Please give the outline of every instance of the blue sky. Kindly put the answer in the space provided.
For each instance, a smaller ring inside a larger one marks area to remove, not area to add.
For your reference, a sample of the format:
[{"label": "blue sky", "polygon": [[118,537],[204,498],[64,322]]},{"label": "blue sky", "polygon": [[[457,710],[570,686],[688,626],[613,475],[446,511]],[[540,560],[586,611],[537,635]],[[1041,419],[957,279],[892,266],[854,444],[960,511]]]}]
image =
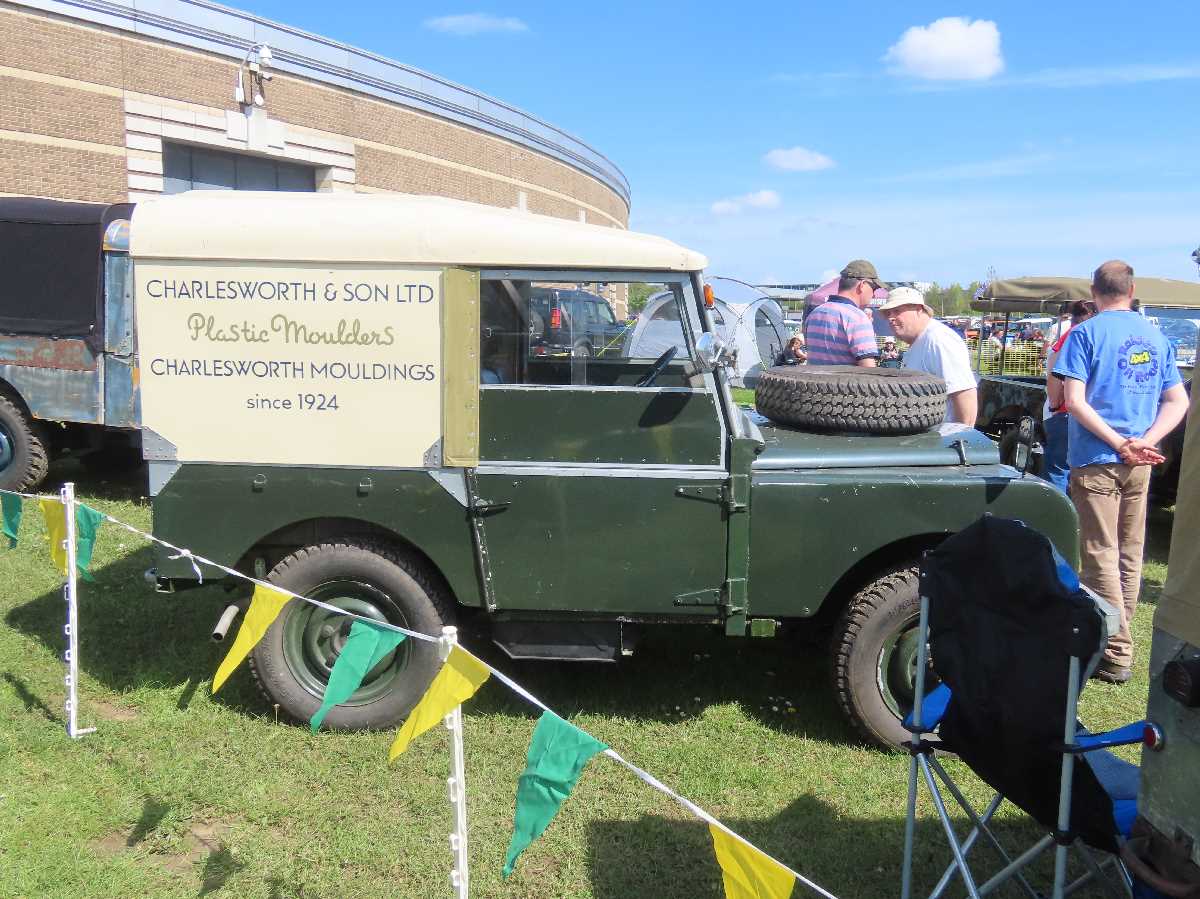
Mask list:
[{"label": "blue sky", "polygon": [[403,5],[366,2],[332,4],[307,0],[245,0],[241,8],[379,53],[499,97],[583,138],[622,168],[633,186],[631,227],[669,237],[708,254],[712,272],[758,281],[815,281],[853,257],[871,258],[885,278],[949,281],[1029,274],[1085,275],[1104,258],[1126,257],[1141,274],[1196,279],[1189,253],[1200,244],[1200,27],[1192,4],[1151,2],[927,3],[672,3]]}]

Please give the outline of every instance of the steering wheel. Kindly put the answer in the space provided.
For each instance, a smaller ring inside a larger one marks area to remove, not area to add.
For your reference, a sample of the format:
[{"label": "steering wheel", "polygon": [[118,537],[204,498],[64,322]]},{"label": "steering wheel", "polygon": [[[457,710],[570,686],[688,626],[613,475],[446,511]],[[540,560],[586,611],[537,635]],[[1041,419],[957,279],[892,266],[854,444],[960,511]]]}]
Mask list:
[{"label": "steering wheel", "polygon": [[647,387],[652,386],[654,382],[676,356],[678,351],[678,346],[671,346],[658,357],[648,372],[634,384],[635,387]]}]

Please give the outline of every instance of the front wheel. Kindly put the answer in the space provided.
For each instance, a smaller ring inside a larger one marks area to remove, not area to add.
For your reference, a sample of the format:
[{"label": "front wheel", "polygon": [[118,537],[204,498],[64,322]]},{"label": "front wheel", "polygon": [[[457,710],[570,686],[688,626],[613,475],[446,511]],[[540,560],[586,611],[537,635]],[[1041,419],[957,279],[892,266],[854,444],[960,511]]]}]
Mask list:
[{"label": "front wheel", "polygon": [[4,394],[0,393],[0,489],[27,491],[36,489],[46,477],[49,466],[49,456],[41,429],[22,408]]},{"label": "front wheel", "polygon": [[[889,572],[866,586],[854,596],[839,619],[832,644],[832,675],[837,698],[844,715],[864,739],[882,748],[894,749],[911,735],[902,726],[903,718],[911,711],[914,699],[919,641],[919,608],[918,575],[916,567],[904,567]],[[927,691],[937,682],[931,677],[927,681]]]},{"label": "front wheel", "polygon": [[[267,578],[274,584],[332,606],[436,637],[451,618],[451,604],[415,557],[383,544],[350,541],[325,543],[301,549],[279,562]],[[329,675],[350,631],[353,619],[295,599],[288,603],[250,655],[250,667],[263,693],[291,718],[307,722],[320,707]],[[365,677],[361,686],[347,701],[333,709],[324,720],[327,727],[346,730],[385,729],[398,725],[422,697],[440,666],[436,644],[407,637]]]}]

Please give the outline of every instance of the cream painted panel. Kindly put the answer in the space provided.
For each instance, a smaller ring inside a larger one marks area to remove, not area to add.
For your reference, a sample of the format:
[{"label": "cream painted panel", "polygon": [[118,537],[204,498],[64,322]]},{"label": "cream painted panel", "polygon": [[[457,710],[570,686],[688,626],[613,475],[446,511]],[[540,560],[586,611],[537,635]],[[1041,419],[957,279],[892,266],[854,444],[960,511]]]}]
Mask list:
[{"label": "cream painted panel", "polygon": [[135,270],[143,426],[174,446],[179,461],[379,467],[415,467],[440,463],[440,452],[428,453],[442,437],[441,331],[442,279],[438,269],[387,266],[239,263],[137,260]]}]

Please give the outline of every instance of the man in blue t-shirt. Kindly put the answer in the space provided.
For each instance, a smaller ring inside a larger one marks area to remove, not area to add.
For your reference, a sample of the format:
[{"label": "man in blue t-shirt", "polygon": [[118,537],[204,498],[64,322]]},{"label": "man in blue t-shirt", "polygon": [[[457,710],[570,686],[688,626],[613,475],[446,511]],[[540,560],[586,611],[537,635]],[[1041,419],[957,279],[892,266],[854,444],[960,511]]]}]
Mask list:
[{"label": "man in blue t-shirt", "polygon": [[1164,460],[1156,445],[1182,420],[1189,402],[1176,365],[1173,348],[1156,326],[1131,308],[1134,298],[1133,269],[1126,263],[1113,259],[1095,270],[1091,290],[1099,314],[1072,329],[1053,367],[1053,375],[1062,379],[1065,405],[1070,416],[1068,452],[1070,471],[1069,492],[1080,519],[1081,581],[1120,611],[1120,631],[1110,639],[1095,677],[1114,684],[1128,682],[1134,651],[1129,629],[1140,591],[1150,466]]}]

